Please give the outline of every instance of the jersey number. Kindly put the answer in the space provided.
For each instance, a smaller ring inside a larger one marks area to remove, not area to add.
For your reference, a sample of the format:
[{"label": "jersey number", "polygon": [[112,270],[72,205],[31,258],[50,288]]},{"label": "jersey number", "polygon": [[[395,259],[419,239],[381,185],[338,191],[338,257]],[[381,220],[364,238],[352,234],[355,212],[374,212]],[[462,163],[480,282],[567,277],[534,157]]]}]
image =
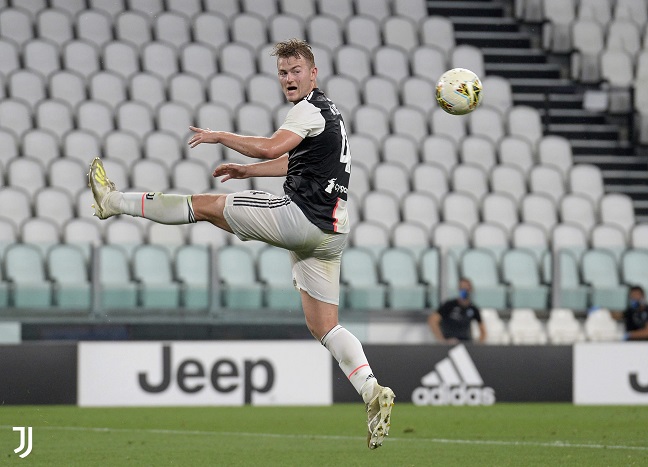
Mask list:
[{"label": "jersey number", "polygon": [[340,127],[342,139],[342,147],[340,157],[340,162],[345,164],[345,171],[350,174],[351,170],[351,156],[347,134],[344,123],[341,119],[340,121]]}]

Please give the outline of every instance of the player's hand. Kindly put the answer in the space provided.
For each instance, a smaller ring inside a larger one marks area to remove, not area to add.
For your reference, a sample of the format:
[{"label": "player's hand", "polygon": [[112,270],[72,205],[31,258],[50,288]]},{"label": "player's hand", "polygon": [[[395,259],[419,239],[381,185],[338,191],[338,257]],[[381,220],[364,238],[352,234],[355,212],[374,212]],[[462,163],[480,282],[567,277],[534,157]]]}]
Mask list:
[{"label": "player's hand", "polygon": [[212,175],[216,178],[216,177],[223,176],[221,183],[226,181],[230,179],[244,179],[249,177],[249,169],[247,165],[232,163],[226,163],[218,166],[214,171]]},{"label": "player's hand", "polygon": [[216,132],[209,129],[210,128],[205,129],[191,126],[188,128],[195,133],[194,134],[188,143],[191,148],[193,148],[202,143],[218,143],[218,139],[216,136]]},{"label": "player's hand", "polygon": [[445,339],[445,343],[452,345],[455,345],[460,343],[459,339],[452,337],[454,338],[451,338]]}]

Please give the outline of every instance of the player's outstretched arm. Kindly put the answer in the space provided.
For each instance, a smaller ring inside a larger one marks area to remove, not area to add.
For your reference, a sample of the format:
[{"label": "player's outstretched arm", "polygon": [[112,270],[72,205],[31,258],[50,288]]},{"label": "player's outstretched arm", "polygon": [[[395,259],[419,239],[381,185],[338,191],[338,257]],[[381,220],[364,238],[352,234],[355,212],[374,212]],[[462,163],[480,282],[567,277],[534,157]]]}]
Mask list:
[{"label": "player's outstretched arm", "polygon": [[243,179],[253,177],[277,177],[286,175],[288,167],[288,154],[284,155],[276,159],[246,165],[233,163],[227,163],[219,165],[213,172],[213,177],[218,177],[223,176],[220,182],[224,182],[230,179]]},{"label": "player's outstretched arm", "polygon": [[246,136],[232,133],[199,128],[191,126],[190,129],[194,134],[188,143],[191,149],[202,143],[221,144],[246,156],[254,158],[267,159],[276,159],[287,153],[298,145],[303,139],[300,135],[288,130],[279,129],[270,137]]}]

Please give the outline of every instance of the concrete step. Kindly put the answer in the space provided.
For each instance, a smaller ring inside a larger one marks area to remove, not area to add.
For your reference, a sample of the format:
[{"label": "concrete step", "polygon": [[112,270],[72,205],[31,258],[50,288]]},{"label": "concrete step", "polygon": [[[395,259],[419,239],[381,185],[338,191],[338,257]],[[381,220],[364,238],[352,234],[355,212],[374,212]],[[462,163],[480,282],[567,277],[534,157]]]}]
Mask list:
[{"label": "concrete step", "polygon": [[598,155],[616,155],[623,156],[634,155],[635,149],[631,143],[623,141],[587,139],[575,139],[570,141],[572,146],[572,153],[575,155],[581,154]]},{"label": "concrete step", "polygon": [[568,94],[577,94],[579,91],[578,85],[568,79],[540,79],[518,78],[509,79],[512,87],[513,93],[544,93],[555,94],[559,93]]},{"label": "concrete step", "polygon": [[482,48],[485,63],[496,63],[500,64],[505,63],[546,63],[547,59],[546,55],[542,49],[525,49],[515,48],[493,47]]},{"label": "concrete step", "polygon": [[643,156],[623,155],[597,154],[577,154],[572,157],[575,164],[590,164],[595,165],[606,171],[648,171],[648,162]]},{"label": "concrete step", "polygon": [[454,16],[449,17],[453,24],[455,32],[473,31],[494,32],[519,32],[519,26],[516,20],[512,18],[492,17]]},{"label": "concrete step", "polygon": [[620,129],[617,125],[600,124],[596,125],[574,124],[556,124],[552,123],[547,126],[548,133],[554,134],[566,137],[567,139],[584,140],[617,140],[620,136]]},{"label": "concrete step", "polygon": [[457,44],[468,44],[479,48],[486,47],[526,48],[527,49],[532,47],[531,38],[527,32],[471,32],[463,31],[461,32],[455,32],[455,39]]},{"label": "concrete step", "polygon": [[505,17],[506,10],[504,5],[493,2],[475,1],[427,1],[427,7],[429,15],[437,15],[449,17],[462,16],[466,16],[473,17],[477,16],[482,17]]},{"label": "concrete step", "polygon": [[557,109],[549,107],[549,109],[541,108],[539,110],[542,116],[546,114],[552,124],[604,124],[607,122],[605,117],[606,116],[600,113],[592,112],[580,109],[563,109],[561,108]]},{"label": "concrete step", "polygon": [[545,63],[508,63],[502,64],[486,63],[485,68],[487,75],[495,75],[504,77],[508,79],[513,78],[526,78],[561,79],[561,68],[557,65]]}]

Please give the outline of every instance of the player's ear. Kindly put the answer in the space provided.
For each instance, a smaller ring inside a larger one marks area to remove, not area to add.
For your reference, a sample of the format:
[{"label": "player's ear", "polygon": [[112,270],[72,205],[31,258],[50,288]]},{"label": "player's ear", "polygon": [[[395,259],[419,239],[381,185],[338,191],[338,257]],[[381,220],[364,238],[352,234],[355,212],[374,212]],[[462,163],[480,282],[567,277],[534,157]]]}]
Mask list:
[{"label": "player's ear", "polygon": [[316,80],[318,71],[317,67],[313,66],[311,69],[311,80],[315,81]]}]

